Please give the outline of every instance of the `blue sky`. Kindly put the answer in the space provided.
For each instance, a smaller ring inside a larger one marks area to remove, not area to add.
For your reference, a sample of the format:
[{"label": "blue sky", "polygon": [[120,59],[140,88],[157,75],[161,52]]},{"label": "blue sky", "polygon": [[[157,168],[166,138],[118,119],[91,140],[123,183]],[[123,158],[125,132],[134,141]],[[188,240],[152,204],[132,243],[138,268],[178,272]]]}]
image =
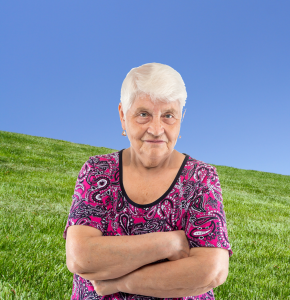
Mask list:
[{"label": "blue sky", "polygon": [[245,0],[241,1],[180,1],[162,0],[134,1],[130,0],[92,1],[15,1],[1,1],[0,8],[0,130],[64,140],[79,143],[105,147],[119,150],[130,146],[128,138],[121,135],[122,131],[118,110],[121,85],[127,73],[133,68],[149,62],[156,62],[170,65],[181,74],[187,89],[186,113],[175,149],[192,157],[213,164],[290,175],[290,17],[290,1]]}]

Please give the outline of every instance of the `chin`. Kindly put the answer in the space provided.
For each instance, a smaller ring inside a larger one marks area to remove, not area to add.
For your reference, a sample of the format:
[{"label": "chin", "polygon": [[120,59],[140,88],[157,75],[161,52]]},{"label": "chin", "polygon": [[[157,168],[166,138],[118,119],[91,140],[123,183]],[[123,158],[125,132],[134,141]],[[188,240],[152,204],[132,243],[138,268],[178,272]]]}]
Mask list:
[{"label": "chin", "polygon": [[162,155],[168,152],[169,150],[167,148],[163,147],[162,148],[160,147],[161,148],[155,147],[151,147],[153,148],[147,148],[143,150],[148,153],[149,152],[151,154],[155,154]]}]

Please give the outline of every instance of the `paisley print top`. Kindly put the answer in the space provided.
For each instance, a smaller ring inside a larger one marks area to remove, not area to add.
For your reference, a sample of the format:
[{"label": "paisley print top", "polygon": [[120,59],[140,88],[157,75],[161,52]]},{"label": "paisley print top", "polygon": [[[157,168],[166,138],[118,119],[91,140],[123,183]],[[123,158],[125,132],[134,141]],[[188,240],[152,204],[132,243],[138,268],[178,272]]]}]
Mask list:
[{"label": "paisley print top", "polygon": [[[168,190],[158,199],[152,203],[144,205],[138,204],[129,199],[124,189],[122,179],[122,154],[123,150],[109,154],[92,156],[82,167],[77,179],[72,204],[63,236],[65,239],[67,228],[72,225],[85,225],[94,227],[102,231],[103,236],[134,235],[179,230],[184,230],[189,242],[190,247],[216,247],[228,249],[230,258],[233,253],[229,243],[226,224],[226,218],[224,210],[220,184],[215,167],[194,159],[187,154],[175,179]],[[74,274],[71,300],[88,300],[99,299],[113,300],[126,299],[151,300],[155,297],[119,292],[111,295],[99,296],[94,290],[90,281]],[[179,298],[163,298],[167,300],[171,299],[214,300],[214,294],[212,289],[203,295]],[[157,262],[169,261],[164,259]]]}]

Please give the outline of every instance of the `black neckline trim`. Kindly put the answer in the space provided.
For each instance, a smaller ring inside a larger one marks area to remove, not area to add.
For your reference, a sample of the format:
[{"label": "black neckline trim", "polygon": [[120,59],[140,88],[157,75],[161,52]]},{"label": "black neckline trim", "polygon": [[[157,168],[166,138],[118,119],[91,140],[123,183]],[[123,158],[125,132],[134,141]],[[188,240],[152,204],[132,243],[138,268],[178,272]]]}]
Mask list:
[{"label": "black neckline trim", "polygon": [[189,158],[189,155],[182,153],[182,154],[186,155],[182,164],[176,176],[168,190],[159,198],[153,202],[148,204],[140,204],[136,203],[129,198],[124,188],[123,183],[123,172],[122,153],[124,149],[123,149],[117,152],[119,152],[119,178],[121,190],[123,194],[123,195],[127,200],[129,203],[138,208],[147,208],[153,206],[157,204],[166,197],[175,185],[185,166]]}]

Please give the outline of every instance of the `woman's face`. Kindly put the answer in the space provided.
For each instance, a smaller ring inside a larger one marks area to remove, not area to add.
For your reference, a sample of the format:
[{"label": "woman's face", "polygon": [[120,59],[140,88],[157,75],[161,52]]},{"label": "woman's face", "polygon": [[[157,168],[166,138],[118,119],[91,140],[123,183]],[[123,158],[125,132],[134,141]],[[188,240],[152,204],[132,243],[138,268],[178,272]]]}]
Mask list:
[{"label": "woman's face", "polygon": [[154,105],[149,96],[143,96],[136,98],[131,107],[127,112],[125,122],[121,102],[119,105],[119,112],[123,130],[125,130],[130,141],[131,146],[137,155],[149,159],[161,159],[170,155],[174,149],[179,134],[180,128],[181,115],[180,106],[178,101],[167,103],[159,101]]}]

